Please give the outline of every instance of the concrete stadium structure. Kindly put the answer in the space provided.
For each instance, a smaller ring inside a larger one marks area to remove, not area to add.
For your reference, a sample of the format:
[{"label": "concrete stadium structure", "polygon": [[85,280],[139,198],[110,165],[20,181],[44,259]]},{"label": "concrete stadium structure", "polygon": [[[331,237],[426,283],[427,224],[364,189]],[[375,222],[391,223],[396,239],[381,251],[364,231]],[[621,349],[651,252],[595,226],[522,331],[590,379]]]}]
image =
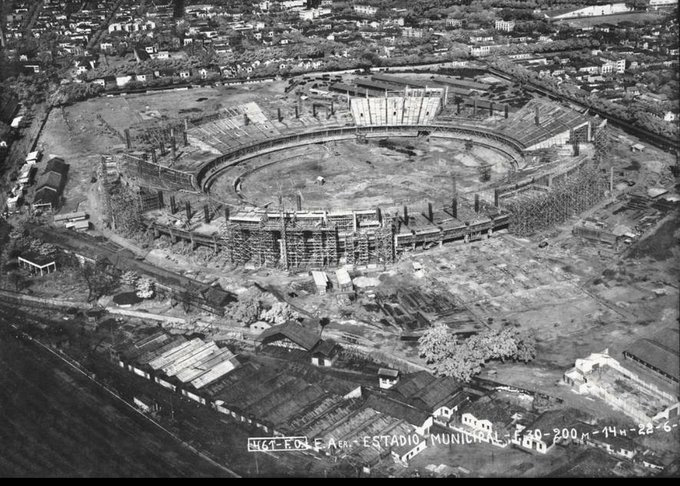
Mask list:
[{"label": "concrete stadium structure", "polygon": [[[525,200],[527,189],[539,184],[542,191],[552,190],[550,173],[524,180],[519,184],[509,185],[497,190],[481,191],[471,200],[461,197],[453,186],[450,199],[442,201],[425,201],[417,208],[403,207],[398,210],[385,211],[378,207],[353,207],[340,210],[304,209],[299,199],[295,208],[273,207],[264,208],[247,201],[241,193],[241,174],[237,174],[230,183],[230,201],[222,201],[210,191],[213,184],[230,170],[258,157],[306,145],[340,141],[411,137],[442,138],[470,142],[493,150],[509,160],[515,171],[524,166],[527,152],[553,144],[592,142],[593,132],[590,120],[579,114],[555,105],[531,103],[522,112],[503,122],[472,122],[462,119],[454,123],[435,122],[435,117],[445,103],[428,91],[427,96],[398,100],[394,97],[351,99],[350,110],[353,120],[362,111],[362,121],[340,126],[327,109],[326,118],[315,115],[311,123],[304,123],[291,130],[279,120],[268,120],[255,105],[238,111],[238,116],[221,120],[212,118],[207,125],[197,125],[188,130],[189,139],[213,147],[221,154],[184,173],[191,186],[186,188],[206,195],[211,203],[205,205],[206,223],[210,215],[223,211],[224,218],[218,233],[207,234],[150,221],[146,224],[156,237],[163,234],[226,253],[228,261],[238,265],[279,266],[286,268],[317,268],[347,264],[354,265],[384,264],[392,262],[405,251],[428,248],[455,240],[468,241],[490,237],[494,232],[511,226],[511,213],[503,204],[520,193]],[[586,158],[581,157],[568,164],[570,173],[585,164]],[[399,117],[398,107],[408,112]],[[588,202],[598,199],[590,195]],[[525,126],[516,127],[520,120]]]}]

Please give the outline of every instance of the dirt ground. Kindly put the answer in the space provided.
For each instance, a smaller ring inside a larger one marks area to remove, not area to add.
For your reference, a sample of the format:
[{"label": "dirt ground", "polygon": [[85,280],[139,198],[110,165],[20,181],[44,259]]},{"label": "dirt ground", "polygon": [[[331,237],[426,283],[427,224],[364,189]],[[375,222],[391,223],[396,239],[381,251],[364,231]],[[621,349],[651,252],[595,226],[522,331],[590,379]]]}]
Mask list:
[{"label": "dirt ground", "polygon": [[[429,139],[389,138],[390,147],[382,147],[376,140],[364,145],[353,141],[311,145],[270,156],[263,156],[248,162],[248,167],[240,171],[242,196],[247,201],[260,206],[272,202],[277,194],[294,204],[296,195],[301,194],[304,207],[337,209],[344,208],[398,207],[407,203],[424,205],[426,201],[443,202],[451,198],[452,185],[451,178],[455,176],[458,190],[461,194],[475,191],[486,185],[503,179],[512,169],[510,162],[498,152],[482,146],[475,146],[469,151],[464,148],[464,142],[434,138]],[[235,170],[223,176],[211,189],[218,199],[222,192],[231,191]],[[480,182],[480,169],[483,165],[489,167],[489,181]],[[323,185],[318,180],[319,176],[324,179]]]}]

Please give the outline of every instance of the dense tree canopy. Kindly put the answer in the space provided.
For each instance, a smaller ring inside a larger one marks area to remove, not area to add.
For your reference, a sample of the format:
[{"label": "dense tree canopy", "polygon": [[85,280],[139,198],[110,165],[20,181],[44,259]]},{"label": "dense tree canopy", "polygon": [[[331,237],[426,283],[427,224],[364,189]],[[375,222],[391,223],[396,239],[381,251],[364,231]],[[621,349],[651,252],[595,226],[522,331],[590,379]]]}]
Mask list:
[{"label": "dense tree canopy", "polygon": [[513,328],[506,328],[502,330],[487,330],[475,335],[460,343],[445,325],[437,325],[426,332],[419,341],[419,352],[433,368],[437,374],[453,377],[466,382],[481,371],[485,363],[491,360],[510,360],[527,362],[532,360],[536,357],[535,340],[533,334]]}]

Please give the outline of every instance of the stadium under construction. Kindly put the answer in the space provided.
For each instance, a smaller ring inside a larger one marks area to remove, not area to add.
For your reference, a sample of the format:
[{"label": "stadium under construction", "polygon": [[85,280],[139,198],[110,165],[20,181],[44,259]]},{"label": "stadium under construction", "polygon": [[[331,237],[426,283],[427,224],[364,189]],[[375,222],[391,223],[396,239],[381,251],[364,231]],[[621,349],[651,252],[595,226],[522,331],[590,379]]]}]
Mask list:
[{"label": "stadium under construction", "polygon": [[[503,229],[519,235],[529,235],[563,221],[601,201],[608,188],[607,177],[599,167],[606,131],[606,123],[554,102],[534,99],[513,114],[492,108],[485,119],[437,119],[448,99],[448,89],[409,89],[402,92],[385,92],[383,96],[349,97],[345,110],[334,104],[314,105],[309,115],[296,106],[294,116],[285,117],[279,108],[277,115],[269,118],[255,102],[230,107],[196,122],[180,121],[168,128],[143,135],[152,148],[143,152],[134,151],[130,135],[126,132],[127,154],[103,158],[105,173],[121,172],[137,177],[139,186],[139,212],[150,237],[170,236],[173,241],[184,240],[195,246],[206,246],[223,255],[224,260],[236,265],[275,266],[289,269],[393,263],[403,252],[434,247],[452,241],[466,242],[488,237]],[[248,200],[241,189],[245,176],[261,167],[274,166],[285,151],[307,146],[350,141],[359,145],[392,137],[426,140],[450,140],[486,148],[504,159],[512,168],[505,179],[477,187],[473,192],[458,192],[455,172],[451,176],[447,196],[403,203],[396,201],[385,207],[307,207],[300,195],[272,195],[274,202],[264,205]],[[227,191],[214,191],[216,182],[228,180]],[[202,206],[203,218],[197,218],[190,204]]]}]

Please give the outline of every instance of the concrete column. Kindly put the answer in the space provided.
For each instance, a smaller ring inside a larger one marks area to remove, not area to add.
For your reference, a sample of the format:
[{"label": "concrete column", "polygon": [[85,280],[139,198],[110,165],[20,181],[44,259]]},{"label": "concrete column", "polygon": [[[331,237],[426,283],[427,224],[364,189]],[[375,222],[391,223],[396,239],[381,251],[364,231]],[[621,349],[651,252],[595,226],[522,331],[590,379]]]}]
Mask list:
[{"label": "concrete column", "polygon": [[479,195],[477,194],[475,194],[474,201],[474,207],[475,213],[479,213],[480,207],[480,202]]},{"label": "concrete column", "polygon": [[204,211],[204,220],[206,224],[209,223],[210,223],[210,217],[209,208],[207,204],[206,203],[203,207]]},{"label": "concrete column", "polygon": [[124,131],[124,132],[126,143],[127,150],[132,148],[130,134],[129,129],[126,128]]},{"label": "concrete column", "polygon": [[403,206],[403,214],[404,224],[408,226],[409,224],[409,219],[408,210],[407,206]]},{"label": "concrete column", "polygon": [[190,220],[192,215],[191,212],[191,206],[189,202],[187,200],[185,203],[185,208],[186,212],[187,220]]}]

